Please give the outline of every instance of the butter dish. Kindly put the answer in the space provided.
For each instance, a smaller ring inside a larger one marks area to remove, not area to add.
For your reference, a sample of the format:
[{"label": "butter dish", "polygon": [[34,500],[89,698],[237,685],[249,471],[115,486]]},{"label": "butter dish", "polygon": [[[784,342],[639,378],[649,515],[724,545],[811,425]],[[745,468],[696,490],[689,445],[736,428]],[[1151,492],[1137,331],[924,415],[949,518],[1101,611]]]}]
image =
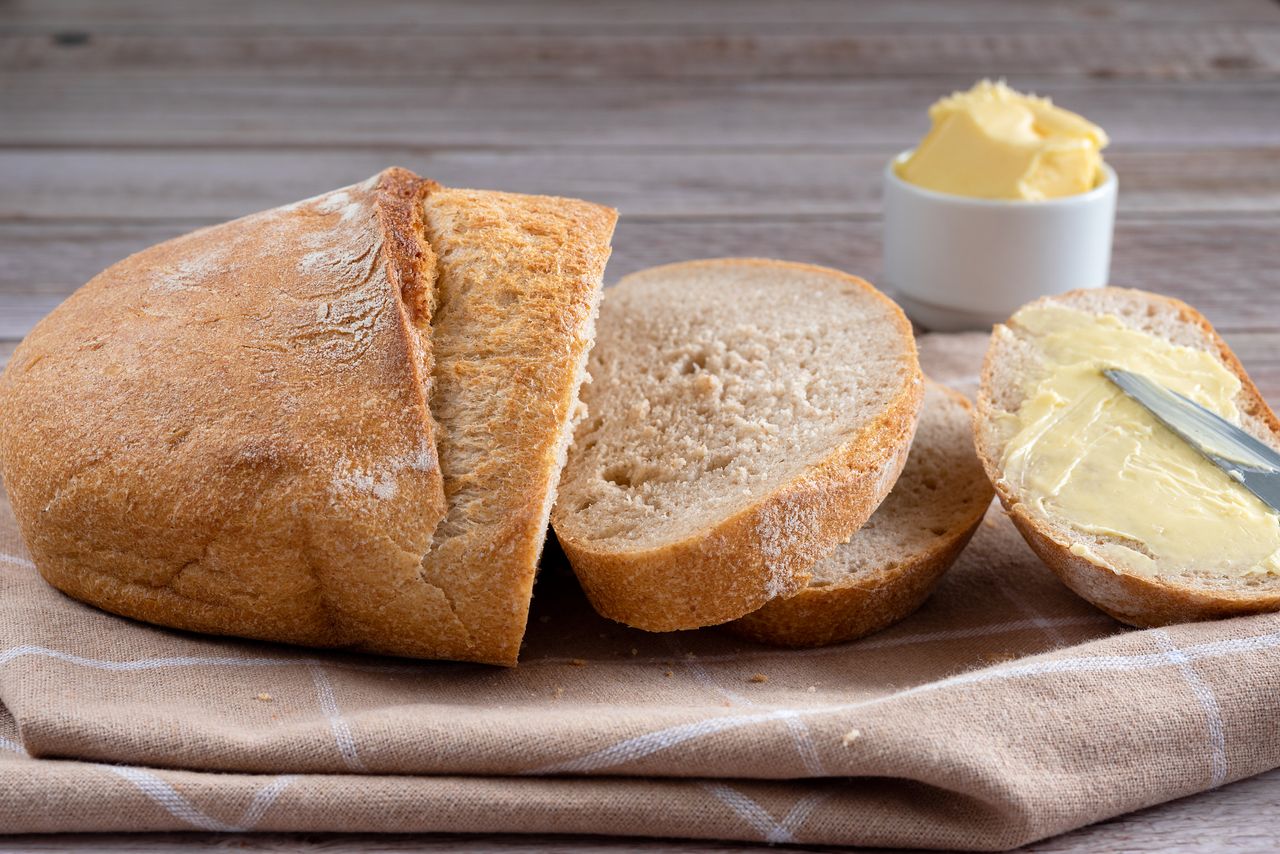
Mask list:
[{"label": "butter dish", "polygon": [[915,147],[893,158],[886,169],[884,196],[884,247],[885,281],[916,322],[940,331],[990,327],[1033,298],[1107,285],[1117,183],[1115,174],[1101,156],[1110,139],[1101,127],[1045,97],[1018,92],[1002,81],[981,80],[970,89],[941,98],[929,108],[930,129]]},{"label": "butter dish", "polygon": [[971,198],[935,192],[909,183],[897,175],[896,165],[911,156],[909,150],[893,158],[884,171],[884,282],[912,319],[928,329],[942,331],[986,328],[1007,317],[1020,306],[1041,296],[1061,294],[1074,289],[1103,287],[1108,284],[1118,179],[1112,167],[1102,163],[1100,184],[1088,192],[1037,201]]}]

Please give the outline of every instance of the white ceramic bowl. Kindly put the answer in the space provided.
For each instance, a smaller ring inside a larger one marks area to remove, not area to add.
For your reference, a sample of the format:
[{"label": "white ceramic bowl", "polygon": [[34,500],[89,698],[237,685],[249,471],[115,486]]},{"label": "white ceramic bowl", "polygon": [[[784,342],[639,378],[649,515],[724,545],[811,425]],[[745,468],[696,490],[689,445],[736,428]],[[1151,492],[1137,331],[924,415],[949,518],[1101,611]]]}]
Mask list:
[{"label": "white ceramic bowl", "polygon": [[1017,308],[1034,299],[1075,289],[1101,287],[1108,283],[1118,177],[1109,165],[1103,164],[1104,176],[1099,186],[1085,193],[1041,201],[978,199],[934,192],[905,182],[895,173],[895,164],[911,155],[909,150],[892,159],[886,168],[883,207],[884,282],[912,318],[925,328],[943,331],[986,328],[1009,317]]}]

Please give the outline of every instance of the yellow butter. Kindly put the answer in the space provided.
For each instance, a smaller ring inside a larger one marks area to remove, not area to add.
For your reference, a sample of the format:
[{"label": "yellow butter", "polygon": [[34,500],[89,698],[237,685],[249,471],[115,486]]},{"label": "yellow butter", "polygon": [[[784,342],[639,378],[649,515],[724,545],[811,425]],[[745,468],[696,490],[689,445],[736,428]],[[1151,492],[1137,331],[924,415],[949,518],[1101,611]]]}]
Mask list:
[{"label": "yellow butter", "polygon": [[957,92],[936,102],[929,110],[932,127],[910,157],[896,166],[897,174],[907,182],[942,193],[989,199],[1041,200],[1086,192],[1098,185],[1102,175],[1101,150],[1109,143],[1104,131],[1081,116],[1053,105],[1049,99],[1017,93],[1003,82],[983,80],[966,92]]},{"label": "yellow butter", "polygon": [[1117,367],[1144,374],[1237,424],[1240,416],[1234,403],[1241,382],[1212,355],[1127,327],[1117,316],[1096,316],[1053,304],[1023,308],[1013,321],[1032,336],[1047,372],[1028,381],[1022,406],[998,425],[1008,439],[1002,460],[1004,476],[1035,513],[1064,522],[1079,532],[1107,538],[1070,551],[1099,565],[1109,564],[1135,574],[1156,575],[1158,570],[1232,577],[1280,574],[1280,516],[1182,441],[1102,376],[1102,368]]}]

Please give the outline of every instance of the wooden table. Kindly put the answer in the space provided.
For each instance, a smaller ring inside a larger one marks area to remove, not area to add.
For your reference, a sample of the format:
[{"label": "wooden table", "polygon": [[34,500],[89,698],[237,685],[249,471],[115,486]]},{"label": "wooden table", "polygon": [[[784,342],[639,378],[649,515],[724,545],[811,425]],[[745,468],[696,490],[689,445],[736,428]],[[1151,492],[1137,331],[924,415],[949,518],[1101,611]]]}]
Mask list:
[{"label": "wooden table", "polygon": [[[359,180],[394,163],[451,184],[576,195],[615,205],[623,212],[609,278],[655,263],[701,256],[760,254],[828,264],[876,278],[880,270],[879,173],[889,155],[912,144],[926,128],[925,108],[938,95],[992,75],[1049,95],[1102,124],[1114,138],[1107,155],[1122,177],[1113,282],[1175,294],[1199,306],[1226,336],[1266,395],[1280,400],[1280,9],[1273,0],[1041,0],[863,0],[691,0],[343,2],[0,0],[0,360],[34,322],[97,270],[132,251],[195,227]],[[1280,771],[1051,840],[1028,850],[1253,851],[1280,846]],[[9,838],[5,850],[58,851],[78,843],[111,850],[213,847],[280,849],[670,850],[671,844],[597,838],[320,837],[264,834],[230,839],[209,835]],[[679,850],[742,850],[742,846],[687,843]]]}]

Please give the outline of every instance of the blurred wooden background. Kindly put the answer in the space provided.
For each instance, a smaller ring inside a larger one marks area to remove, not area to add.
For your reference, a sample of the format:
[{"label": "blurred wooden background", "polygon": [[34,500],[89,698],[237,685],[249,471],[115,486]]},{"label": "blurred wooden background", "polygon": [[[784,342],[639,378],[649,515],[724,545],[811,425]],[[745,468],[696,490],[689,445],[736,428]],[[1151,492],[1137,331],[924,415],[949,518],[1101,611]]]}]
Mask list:
[{"label": "blurred wooden background", "polygon": [[[99,269],[137,249],[192,228],[320,192],[398,164],[450,184],[580,196],[617,206],[622,214],[608,279],[657,262],[718,255],[766,255],[838,266],[876,281],[880,268],[879,184],[884,163],[926,131],[926,108],[937,96],[989,75],[1046,95],[1104,125],[1114,140],[1107,154],[1122,178],[1112,281],[1176,295],[1198,306],[1226,336],[1266,395],[1280,403],[1280,4],[1272,0],[674,0],[377,2],[214,0],[0,0],[0,362],[39,318]],[[1279,846],[1280,773],[1039,844],[1034,850],[1259,850]],[[354,839],[267,835],[236,840],[248,848],[404,849],[461,847],[459,838]],[[622,850],[634,842],[487,839],[470,841],[476,848]],[[221,847],[226,839],[93,837],[92,845],[120,848]],[[74,839],[8,839],[14,850],[56,850]],[[688,845],[685,850],[728,850],[727,846]]]}]

